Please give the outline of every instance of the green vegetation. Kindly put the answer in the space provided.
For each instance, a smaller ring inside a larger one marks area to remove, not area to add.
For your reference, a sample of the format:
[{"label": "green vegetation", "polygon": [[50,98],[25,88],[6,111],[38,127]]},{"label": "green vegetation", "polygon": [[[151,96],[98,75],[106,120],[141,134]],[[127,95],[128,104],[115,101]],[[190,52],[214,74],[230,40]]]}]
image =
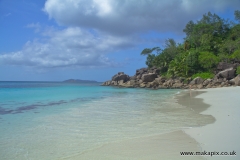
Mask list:
[{"label": "green vegetation", "polygon": [[165,41],[165,45],[163,49],[159,47],[149,48],[144,49],[141,53],[141,55],[147,55],[146,63],[149,68],[155,66],[161,68],[161,72],[160,74],[166,77],[176,77],[174,76],[189,78],[198,76],[204,78],[204,79],[213,77],[213,72],[219,62],[240,62],[240,11],[234,11],[235,18],[238,23],[232,22],[228,20],[223,19],[216,14],[208,13],[203,15],[202,19],[196,22],[191,21],[187,23],[185,28],[183,31],[186,35],[182,44],[180,42],[178,45],[174,39],[168,39]]},{"label": "green vegetation", "polygon": [[238,74],[240,74],[240,66],[238,66],[236,72]]},{"label": "green vegetation", "polygon": [[200,52],[199,58],[199,62],[203,68],[210,71],[210,70],[218,64],[219,60],[218,60],[219,58],[212,53],[210,52]]},{"label": "green vegetation", "polygon": [[235,60],[240,61],[240,49],[239,49],[235,51],[234,52],[230,57],[231,57],[231,59]]},{"label": "green vegetation", "polygon": [[197,77],[199,77],[203,79],[208,79],[208,78],[212,79],[214,76],[214,74],[209,72],[201,72],[203,73],[199,73],[192,75],[192,77],[193,79]]}]

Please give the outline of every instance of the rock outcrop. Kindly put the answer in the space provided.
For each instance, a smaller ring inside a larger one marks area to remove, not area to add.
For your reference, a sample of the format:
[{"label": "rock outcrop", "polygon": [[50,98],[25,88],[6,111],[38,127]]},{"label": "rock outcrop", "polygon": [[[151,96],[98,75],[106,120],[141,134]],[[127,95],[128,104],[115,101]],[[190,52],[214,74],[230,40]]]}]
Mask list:
[{"label": "rock outcrop", "polygon": [[227,78],[225,79],[229,80],[235,77],[236,68],[235,70],[232,66],[231,68],[226,69],[220,72],[215,76],[217,79],[222,78]]},{"label": "rock outcrop", "polygon": [[112,81],[118,81],[123,80],[125,82],[129,80],[131,78],[127,75],[123,73],[125,72],[118,72],[118,74],[117,74],[112,77]]},{"label": "rock outcrop", "polygon": [[235,77],[234,80],[236,86],[240,86],[240,75],[239,75]]},{"label": "rock outcrop", "polygon": [[196,78],[192,80],[189,84],[191,85],[195,85],[202,84],[204,80],[201,78],[200,77],[196,77]]},{"label": "rock outcrop", "polygon": [[155,80],[156,77],[157,79],[157,74],[153,73],[147,73],[149,74],[144,74],[141,76],[142,82],[151,82]]},{"label": "rock outcrop", "polygon": [[240,64],[238,63],[231,63],[221,62],[217,65],[216,72],[217,70],[216,74],[217,73],[226,69],[230,68],[234,68],[235,70],[239,65],[240,67]]},{"label": "rock outcrop", "polygon": [[[193,89],[211,88],[224,87],[232,86],[236,85],[240,86],[240,75],[236,76],[236,71],[235,67],[231,67],[218,72],[215,76],[214,79],[203,79],[199,77],[192,79],[194,80],[178,77],[167,78],[165,77],[160,75],[159,72],[162,71],[158,68],[154,67],[152,68],[143,68],[136,70],[136,71],[135,75],[131,76],[131,77],[123,72],[120,72],[112,77],[112,80],[107,81],[102,84],[104,86],[113,86],[129,88],[142,88],[163,89],[187,89],[190,87]],[[224,68],[224,65],[222,65],[222,68]]]}]

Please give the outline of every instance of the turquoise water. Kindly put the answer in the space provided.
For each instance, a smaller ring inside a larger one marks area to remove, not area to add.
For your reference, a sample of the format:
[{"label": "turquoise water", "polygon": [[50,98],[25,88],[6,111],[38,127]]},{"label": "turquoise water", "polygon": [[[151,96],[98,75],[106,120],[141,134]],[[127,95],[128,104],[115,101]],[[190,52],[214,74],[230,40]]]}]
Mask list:
[{"label": "turquoise water", "polygon": [[0,82],[0,150],[1,160],[23,160],[27,159],[46,160],[62,159],[77,155],[105,144],[140,137],[155,135],[165,133],[185,127],[190,127],[198,125],[199,118],[188,109],[176,104],[173,96],[179,92],[179,90],[157,90],[103,87],[99,83],[85,84],[71,84],[55,82]]}]

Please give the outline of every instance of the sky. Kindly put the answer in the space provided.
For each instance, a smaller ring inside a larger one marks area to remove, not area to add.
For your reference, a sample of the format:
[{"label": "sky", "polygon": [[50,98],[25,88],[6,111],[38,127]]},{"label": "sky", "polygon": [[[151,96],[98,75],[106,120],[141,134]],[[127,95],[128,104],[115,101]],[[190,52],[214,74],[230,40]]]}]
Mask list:
[{"label": "sky", "polygon": [[136,69],[146,67],[145,63],[146,57],[139,55],[144,48],[150,48],[158,46],[163,48],[165,40],[169,38],[174,38],[177,42],[181,43],[185,35],[183,30],[187,22],[191,20],[196,21],[209,11],[227,19],[234,20],[234,10],[240,10],[240,0],[0,0],[0,81],[62,81],[68,79],[72,79],[95,80],[101,82],[108,80],[115,74],[119,72],[123,72],[131,76],[135,75]]}]

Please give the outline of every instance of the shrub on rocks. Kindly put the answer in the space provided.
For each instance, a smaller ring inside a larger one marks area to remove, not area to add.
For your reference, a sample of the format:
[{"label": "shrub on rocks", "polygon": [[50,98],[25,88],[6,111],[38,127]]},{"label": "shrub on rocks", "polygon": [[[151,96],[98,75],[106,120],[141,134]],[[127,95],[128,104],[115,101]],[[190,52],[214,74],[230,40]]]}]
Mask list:
[{"label": "shrub on rocks", "polygon": [[203,73],[198,73],[193,75],[192,77],[193,79],[197,77],[199,77],[203,79],[210,79],[214,78],[214,74],[209,72],[201,72]]},{"label": "shrub on rocks", "polygon": [[240,73],[240,66],[238,66],[236,72],[239,76]]}]

